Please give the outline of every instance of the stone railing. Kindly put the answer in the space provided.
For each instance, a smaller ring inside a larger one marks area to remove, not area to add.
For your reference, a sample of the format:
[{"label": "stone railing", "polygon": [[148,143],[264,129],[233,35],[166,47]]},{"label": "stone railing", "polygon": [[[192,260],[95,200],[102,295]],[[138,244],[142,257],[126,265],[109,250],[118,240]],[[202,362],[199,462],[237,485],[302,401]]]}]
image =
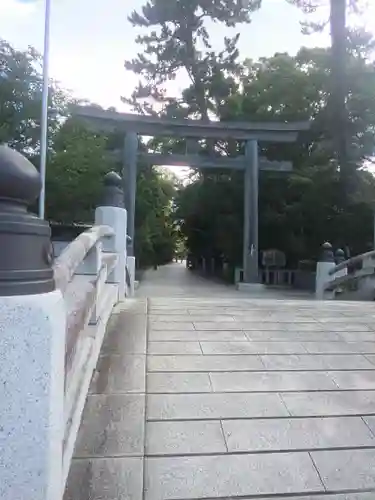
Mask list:
[{"label": "stone railing", "polygon": [[320,260],[317,264],[316,283],[316,298],[322,300],[338,299],[345,300],[375,300],[375,251],[370,251],[346,260],[343,249],[339,249],[334,252],[331,244],[327,242],[322,246],[323,252]]},{"label": "stone railing", "polygon": [[94,225],[65,247],[54,261],[48,223],[29,213],[26,207],[40,195],[40,181],[38,173],[28,160],[11,149],[0,146],[0,428],[0,499],[5,500],[58,500],[62,498],[83,410],[91,379],[97,363],[107,324],[114,305],[134,292],[134,257],[127,257],[127,215],[123,205],[122,180],[116,173],[105,176],[104,197],[96,211]]}]

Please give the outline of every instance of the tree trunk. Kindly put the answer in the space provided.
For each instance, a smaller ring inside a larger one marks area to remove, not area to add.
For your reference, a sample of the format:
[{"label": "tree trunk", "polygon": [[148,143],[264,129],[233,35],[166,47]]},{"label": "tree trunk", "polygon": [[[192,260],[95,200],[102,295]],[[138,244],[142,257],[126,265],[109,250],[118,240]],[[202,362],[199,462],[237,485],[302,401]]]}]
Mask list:
[{"label": "tree trunk", "polygon": [[331,82],[332,86],[330,100],[332,123],[332,131],[342,184],[344,194],[346,195],[350,189],[352,178],[352,167],[349,160],[348,149],[348,120],[346,104],[347,91],[346,72],[347,32],[346,27],[346,0],[330,0],[331,55],[332,59],[331,64]]}]

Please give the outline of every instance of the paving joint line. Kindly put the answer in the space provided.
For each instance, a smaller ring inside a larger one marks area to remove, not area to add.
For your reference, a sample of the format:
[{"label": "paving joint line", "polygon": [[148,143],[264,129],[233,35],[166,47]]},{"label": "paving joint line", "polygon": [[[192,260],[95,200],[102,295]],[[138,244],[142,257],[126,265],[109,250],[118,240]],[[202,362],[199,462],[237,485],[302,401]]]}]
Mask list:
[{"label": "paving joint line", "polygon": [[147,422],[202,422],[222,420],[223,421],[231,421],[254,420],[286,420],[291,419],[295,420],[300,419],[315,419],[342,418],[347,418],[364,417],[375,416],[375,412],[371,413],[345,414],[339,414],[327,415],[323,414],[305,415],[284,415],[262,416],[256,416],[248,417],[250,416],[238,417],[234,416],[228,417],[218,417],[176,418],[167,418],[163,419],[157,418],[148,418]]},{"label": "paving joint line", "polygon": [[[207,457],[218,456],[222,457],[250,455],[275,455],[296,453],[297,454],[316,452],[352,451],[371,450],[375,450],[375,443],[374,445],[356,446],[342,446],[313,448],[309,447],[303,448],[291,448],[259,450],[252,449],[246,450],[229,451],[221,452],[210,451],[204,452],[157,453],[147,453],[144,457],[150,459],[167,458],[181,458],[192,457],[196,458],[201,457]],[[120,457],[116,455],[117,456],[108,458],[122,458],[129,457],[129,455],[124,455]]]},{"label": "paving joint line", "polygon": [[145,368],[145,385],[144,408],[144,424],[143,447],[143,452],[142,475],[142,493],[141,491],[142,500],[145,500],[146,496],[146,492],[145,488],[146,482],[146,470],[145,461],[147,441],[147,433],[148,411],[148,399],[147,395],[148,383],[148,376],[147,378],[148,370],[148,345],[150,326],[150,319],[149,315],[150,307],[150,298],[146,297],[146,333],[145,331],[146,338],[146,345]]},{"label": "paving joint line", "polygon": [[326,486],[323,480],[319,470],[312,456],[310,451],[309,450],[308,454],[312,463],[313,466],[323,487],[326,492],[327,490]]},{"label": "paving joint line", "polygon": [[[332,389],[297,389],[269,390],[241,390],[213,391],[215,390],[207,391],[197,391],[187,392],[179,391],[161,392],[163,391],[157,392],[153,391],[147,392],[147,395],[169,396],[170,395],[198,395],[207,394],[205,395],[214,394],[282,394],[289,394],[320,393],[325,392],[323,393],[341,392],[345,393],[356,392],[374,392],[375,389],[338,389],[334,388]],[[134,394],[136,393],[115,393],[121,395]]]},{"label": "paving joint line", "polygon": [[[216,373],[293,373],[297,374],[301,372],[315,373],[320,372],[326,373],[329,372],[363,372],[374,371],[374,369],[364,368],[357,368],[353,369],[347,368],[332,368],[306,369],[262,369],[251,369],[248,368],[244,369],[225,369],[215,370],[211,369],[201,370],[182,370],[184,369],[176,370],[152,370],[148,371],[149,374],[156,373],[200,373],[209,373],[207,372]],[[200,357],[202,355],[196,355]]]},{"label": "paving joint line", "polygon": [[300,499],[306,498],[308,500],[312,500],[316,497],[325,497],[329,500],[333,495],[344,495],[362,493],[375,493],[375,488],[366,488],[364,489],[359,489],[325,490],[318,490],[297,492],[279,493],[252,494],[231,496],[201,497],[170,498],[169,500],[259,500],[277,500],[282,499],[286,500],[295,498]]}]

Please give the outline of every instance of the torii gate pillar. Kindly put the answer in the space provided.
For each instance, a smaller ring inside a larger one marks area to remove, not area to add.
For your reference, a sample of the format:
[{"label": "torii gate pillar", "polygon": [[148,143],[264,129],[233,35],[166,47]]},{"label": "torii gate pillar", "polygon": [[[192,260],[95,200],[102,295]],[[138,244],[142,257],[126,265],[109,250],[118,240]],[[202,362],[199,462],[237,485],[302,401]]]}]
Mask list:
[{"label": "torii gate pillar", "polygon": [[259,173],[258,142],[255,140],[248,140],[245,145],[244,198],[244,235],[243,258],[243,279],[244,283],[259,283],[258,257],[258,189]]},{"label": "torii gate pillar", "polygon": [[123,171],[123,184],[125,207],[127,211],[127,228],[128,235],[131,239],[128,246],[128,256],[134,256],[134,238],[135,216],[136,183],[137,179],[137,168],[138,146],[138,135],[134,132],[127,132],[125,137],[124,146]]}]

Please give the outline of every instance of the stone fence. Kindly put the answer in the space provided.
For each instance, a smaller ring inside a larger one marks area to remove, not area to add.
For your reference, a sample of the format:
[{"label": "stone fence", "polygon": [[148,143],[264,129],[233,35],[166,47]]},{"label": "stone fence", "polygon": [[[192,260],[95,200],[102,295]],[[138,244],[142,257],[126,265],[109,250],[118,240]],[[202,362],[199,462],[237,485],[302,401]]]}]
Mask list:
[{"label": "stone fence", "polygon": [[316,282],[316,298],[320,300],[329,300],[333,299],[350,300],[375,300],[375,251],[371,251],[345,260],[344,252],[341,248],[334,252],[331,244],[327,242],[322,245],[322,255],[320,260],[317,265]]},{"label": "stone fence", "polygon": [[5,146],[0,146],[0,478],[0,499],[5,500],[58,500],[62,498],[83,410],[91,379],[97,363],[107,324],[114,305],[134,293],[135,257],[127,257],[127,214],[123,204],[122,180],[116,173],[107,174],[104,181],[103,199],[96,211],[94,224],[59,252],[58,258],[54,258],[49,224],[27,211],[27,205],[33,203],[40,193],[40,180],[38,172],[26,158]]}]

